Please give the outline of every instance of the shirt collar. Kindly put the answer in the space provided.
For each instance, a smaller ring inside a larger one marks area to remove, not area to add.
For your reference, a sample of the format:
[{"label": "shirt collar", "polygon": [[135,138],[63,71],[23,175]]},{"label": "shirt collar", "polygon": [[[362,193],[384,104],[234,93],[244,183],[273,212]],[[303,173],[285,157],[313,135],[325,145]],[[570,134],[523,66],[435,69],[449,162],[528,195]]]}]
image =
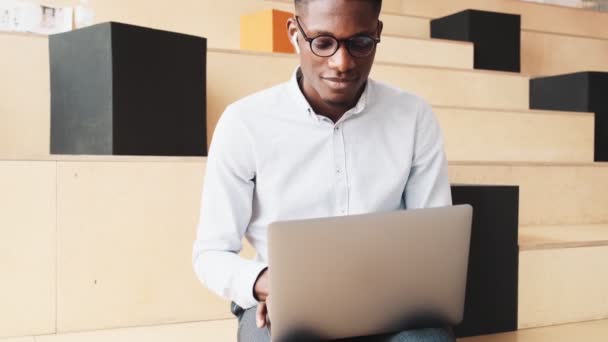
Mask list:
[{"label": "shirt collar", "polygon": [[[314,111],[303,94],[299,86],[298,81],[302,74],[299,65],[294,71],[287,85],[288,91],[290,95],[295,102],[297,109],[314,114]],[[364,111],[369,104],[370,94],[372,91],[372,82],[369,78],[365,85],[365,87],[356,105],[345,113],[343,117],[360,114]]]}]

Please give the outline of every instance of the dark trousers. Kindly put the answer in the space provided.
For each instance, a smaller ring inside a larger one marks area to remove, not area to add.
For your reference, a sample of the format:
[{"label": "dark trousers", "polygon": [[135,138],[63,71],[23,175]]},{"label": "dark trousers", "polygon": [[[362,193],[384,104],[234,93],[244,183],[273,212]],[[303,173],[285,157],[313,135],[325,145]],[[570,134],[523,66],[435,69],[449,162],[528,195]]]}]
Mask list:
[{"label": "dark trousers", "polygon": [[[425,329],[408,330],[393,334],[379,335],[338,340],[344,342],[455,342],[456,340],[452,331],[450,328],[427,328]],[[256,307],[244,310],[234,303],[231,303],[231,311],[238,319],[238,342],[270,342],[270,331],[266,327],[261,329],[256,326]],[[303,340],[297,342],[305,342]]]}]

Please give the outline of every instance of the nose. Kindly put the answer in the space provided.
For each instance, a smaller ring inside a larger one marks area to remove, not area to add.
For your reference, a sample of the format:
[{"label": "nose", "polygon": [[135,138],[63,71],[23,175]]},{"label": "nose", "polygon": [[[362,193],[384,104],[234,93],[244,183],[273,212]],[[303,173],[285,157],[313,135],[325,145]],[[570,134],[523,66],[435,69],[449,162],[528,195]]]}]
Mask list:
[{"label": "nose", "polygon": [[339,48],[334,55],[330,56],[328,60],[329,67],[340,72],[345,72],[350,70],[354,68],[355,64],[354,58],[350,55],[345,44],[340,44]]}]

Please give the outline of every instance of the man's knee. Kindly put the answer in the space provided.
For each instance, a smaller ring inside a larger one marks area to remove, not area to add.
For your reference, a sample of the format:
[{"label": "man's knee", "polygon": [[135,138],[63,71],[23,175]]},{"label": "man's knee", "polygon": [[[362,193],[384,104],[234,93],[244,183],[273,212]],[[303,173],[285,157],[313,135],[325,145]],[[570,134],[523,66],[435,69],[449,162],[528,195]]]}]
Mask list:
[{"label": "man's knee", "polygon": [[390,337],[386,342],[455,342],[456,340],[452,331],[451,328],[426,328],[424,329],[419,329],[404,331]]}]

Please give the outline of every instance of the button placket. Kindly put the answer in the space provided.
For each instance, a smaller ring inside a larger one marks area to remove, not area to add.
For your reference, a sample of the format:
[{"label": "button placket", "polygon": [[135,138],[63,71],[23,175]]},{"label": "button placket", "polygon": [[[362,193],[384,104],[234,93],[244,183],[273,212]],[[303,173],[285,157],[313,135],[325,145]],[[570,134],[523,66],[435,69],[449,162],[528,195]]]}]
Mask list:
[{"label": "button placket", "polygon": [[337,215],[344,215],[348,214],[348,190],[345,155],[343,131],[340,126],[335,126],[333,132],[333,139],[335,167],[336,183],[335,182],[336,196],[336,205]]}]

